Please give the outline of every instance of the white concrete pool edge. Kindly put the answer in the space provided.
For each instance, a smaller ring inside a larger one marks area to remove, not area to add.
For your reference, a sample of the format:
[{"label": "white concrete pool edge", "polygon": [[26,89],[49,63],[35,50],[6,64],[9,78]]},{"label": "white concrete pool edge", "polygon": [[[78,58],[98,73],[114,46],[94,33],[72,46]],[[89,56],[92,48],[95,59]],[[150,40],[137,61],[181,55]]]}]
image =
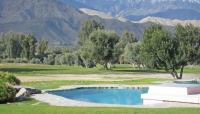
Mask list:
[{"label": "white concrete pool edge", "polygon": [[55,95],[49,94],[48,95],[47,91],[64,90],[70,89],[85,88],[95,87],[100,88],[100,87],[111,88],[117,88],[121,89],[128,88],[134,88],[147,87],[151,85],[112,85],[114,84],[110,85],[110,84],[108,85],[79,85],[67,86],[63,86],[57,89],[52,89],[44,90],[42,94],[38,94],[31,96],[33,98],[37,100],[42,102],[47,103],[50,105],[57,106],[62,106],[79,107],[123,107],[144,108],[163,108],[180,107],[200,107],[200,105],[196,104],[181,103],[171,102],[165,102],[159,101],[155,102],[147,102],[147,104],[141,105],[123,105],[109,104],[95,103],[80,101],[70,99]]}]

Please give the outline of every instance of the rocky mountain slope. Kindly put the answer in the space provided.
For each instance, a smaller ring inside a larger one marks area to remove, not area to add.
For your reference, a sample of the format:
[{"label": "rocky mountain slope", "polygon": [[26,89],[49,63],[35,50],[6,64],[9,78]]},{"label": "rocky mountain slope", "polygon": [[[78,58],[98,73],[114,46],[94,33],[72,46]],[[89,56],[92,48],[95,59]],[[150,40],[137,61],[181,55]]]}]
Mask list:
[{"label": "rocky mountain slope", "polygon": [[64,4],[59,1],[61,0],[0,0],[0,32],[4,32],[11,31],[18,32],[31,33],[35,35],[39,38],[48,39],[51,43],[59,45],[62,44],[72,44],[76,43],[78,39],[77,35],[81,24],[84,20],[93,19],[94,19],[102,23],[109,29],[115,30],[119,33],[120,33],[126,30],[134,32],[138,38],[142,36],[141,35],[143,31],[146,24],[140,24],[128,22],[123,22],[116,19],[104,19],[100,18],[97,16],[90,16],[82,12],[68,4]]},{"label": "rocky mountain slope", "polygon": [[200,20],[184,20],[172,19],[174,20],[162,18],[156,17],[147,17],[139,21],[134,21],[134,23],[155,23],[160,24],[166,26],[177,26],[175,25],[180,24],[184,26],[190,24],[191,24],[197,27],[200,27]]},{"label": "rocky mountain slope", "polygon": [[135,21],[137,21],[149,16],[159,17],[171,19],[191,20],[195,19],[196,20],[200,19],[200,0],[60,0],[63,2],[71,5],[78,8],[85,8],[92,9],[107,13],[113,16],[118,17],[118,16],[126,18]]}]

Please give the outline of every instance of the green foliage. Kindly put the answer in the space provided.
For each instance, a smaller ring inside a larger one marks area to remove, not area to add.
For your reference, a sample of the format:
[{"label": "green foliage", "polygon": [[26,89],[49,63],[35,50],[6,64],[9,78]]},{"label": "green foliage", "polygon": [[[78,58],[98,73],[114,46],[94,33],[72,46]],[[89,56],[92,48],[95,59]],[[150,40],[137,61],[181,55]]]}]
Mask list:
[{"label": "green foliage", "polygon": [[7,84],[2,82],[0,82],[0,105],[2,103],[11,102],[9,101],[14,101],[15,96],[16,92],[16,90]]},{"label": "green foliage", "polygon": [[32,58],[30,61],[30,63],[35,64],[41,64],[41,63],[40,59],[36,58]]},{"label": "green foliage", "polygon": [[119,40],[120,41],[116,44],[114,52],[115,52],[115,57],[116,61],[122,64],[124,62],[124,58],[123,54],[125,50],[125,47],[129,44],[137,42],[137,40],[134,35],[134,34],[127,31],[125,31],[122,36]]},{"label": "green foliage", "polygon": [[67,53],[63,55],[57,55],[55,58],[55,64],[58,65],[69,65],[70,66],[78,64],[78,59],[76,55],[72,53]]},{"label": "green foliage", "polygon": [[140,66],[141,62],[140,51],[140,44],[138,43],[130,43],[132,44],[127,44],[124,50],[124,55],[123,53],[124,59],[124,60],[127,64],[128,63]]},{"label": "green foliage", "polygon": [[193,64],[194,63],[200,60],[200,29],[190,24],[191,25],[186,25],[185,27],[180,25],[177,25],[176,29],[175,38],[175,44],[176,42],[178,52],[176,56],[177,56],[179,60],[179,64],[186,65],[189,63]]},{"label": "green foliage", "polygon": [[11,85],[18,85],[20,84],[20,80],[17,79],[14,75],[9,73],[5,73],[1,72],[0,75],[0,103],[4,103],[6,102],[13,101],[15,97],[16,91]]},{"label": "green foliage", "polygon": [[53,54],[49,55],[47,56],[49,57],[44,58],[44,59],[43,63],[49,65],[54,65],[55,63],[55,55]]},{"label": "green foliage", "polygon": [[1,63],[28,63],[28,60],[24,58],[25,59],[21,58],[5,58],[7,59],[3,59],[2,58]]},{"label": "green foliage", "polygon": [[85,41],[87,41],[88,40],[90,35],[92,32],[100,29],[104,29],[104,26],[100,23],[96,22],[98,21],[92,20],[88,20],[84,22],[81,26],[80,32],[79,35],[79,39],[80,37],[79,43],[80,45],[84,45]]},{"label": "green foliage", "polygon": [[93,61],[93,56],[91,52],[92,52],[94,48],[93,49],[93,45],[90,40],[89,37],[92,32],[98,30],[103,30],[104,28],[104,26],[100,23],[96,22],[98,21],[92,20],[88,20],[84,22],[81,27],[79,35],[79,44],[80,46],[78,51],[80,58],[79,56],[80,61],[82,61],[81,65],[87,68],[91,68],[95,66],[96,66],[94,60]]},{"label": "green foliage", "polygon": [[[192,63],[199,59],[200,53],[200,33],[199,29],[191,25],[188,25],[184,27],[180,25],[177,26],[176,29],[175,37],[171,37],[173,36],[169,34],[169,32],[164,29],[159,25],[154,25],[144,31],[144,37],[142,42],[141,55],[146,66],[151,68],[164,69],[172,74],[172,76],[178,78],[176,79],[181,79],[182,77],[184,67],[190,63]],[[181,69],[180,71],[180,75],[178,75],[177,70],[178,70]]]},{"label": "green foliage", "polygon": [[25,58],[29,60],[35,56],[35,52],[36,42],[37,42],[34,36],[33,36],[29,34],[27,34],[29,35],[16,33],[10,32],[6,33],[3,33],[0,37],[2,45],[1,46],[3,45],[4,46],[2,50],[3,50],[3,57],[8,58]]},{"label": "green foliage", "polygon": [[92,54],[94,47],[93,43],[89,40],[88,40],[86,41],[85,41],[84,45],[80,47],[82,48],[79,49],[80,59],[82,60],[84,67],[89,68],[91,68],[95,66],[95,61],[93,59],[93,52]]},{"label": "green foliage", "polygon": [[37,52],[40,56],[40,54],[45,54],[45,53],[48,48],[48,41],[43,40],[39,42],[37,48]]},{"label": "green foliage", "polygon": [[0,73],[0,81],[6,83],[8,83],[14,85],[19,85],[20,84],[20,80],[16,78],[13,74],[9,73],[5,72],[7,73],[1,72]]},{"label": "green foliage", "polygon": [[106,68],[108,68],[108,63],[111,63],[113,58],[114,58],[114,48],[119,39],[119,37],[115,32],[111,32],[103,30],[99,30],[92,32],[90,36],[90,40],[93,45],[93,50],[91,52],[93,56],[92,56],[95,61],[96,62],[102,65]]},{"label": "green foliage", "polygon": [[37,56],[41,59],[46,56],[46,54],[48,47],[48,41],[43,40],[39,42],[37,46]]}]

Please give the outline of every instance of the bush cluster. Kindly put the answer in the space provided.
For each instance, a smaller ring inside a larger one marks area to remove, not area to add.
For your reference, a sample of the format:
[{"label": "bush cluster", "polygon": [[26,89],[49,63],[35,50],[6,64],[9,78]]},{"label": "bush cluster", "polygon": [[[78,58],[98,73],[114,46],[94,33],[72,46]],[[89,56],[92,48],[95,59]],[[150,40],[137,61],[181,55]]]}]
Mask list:
[{"label": "bush cluster", "polygon": [[5,58],[7,59],[3,59],[2,58],[1,63],[28,63],[28,60],[27,59],[19,58]]},{"label": "bush cluster", "polygon": [[0,103],[2,103],[11,102],[15,100],[15,96],[17,91],[15,91],[17,90],[13,88],[12,85],[18,85],[20,84],[20,80],[16,78],[13,74],[9,73],[0,72]]}]

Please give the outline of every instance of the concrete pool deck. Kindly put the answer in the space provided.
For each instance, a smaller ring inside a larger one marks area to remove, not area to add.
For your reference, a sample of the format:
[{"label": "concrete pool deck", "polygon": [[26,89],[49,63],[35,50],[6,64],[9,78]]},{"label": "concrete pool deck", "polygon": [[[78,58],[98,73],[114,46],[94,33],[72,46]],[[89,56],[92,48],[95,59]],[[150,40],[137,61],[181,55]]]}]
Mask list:
[{"label": "concrete pool deck", "polygon": [[148,87],[149,85],[130,85],[76,85],[72,86],[63,86],[57,89],[46,90],[41,94],[36,94],[31,97],[39,101],[47,103],[50,105],[57,106],[62,106],[79,107],[123,107],[148,108],[164,108],[181,107],[200,107],[200,104],[194,104],[184,103],[172,102],[154,101],[144,101],[144,104],[142,105],[124,105],[106,104],[95,103],[79,101],[70,99],[55,95],[49,94],[45,91],[63,90],[81,88],[99,87],[104,88],[117,88],[121,89],[128,88],[133,88]]}]

